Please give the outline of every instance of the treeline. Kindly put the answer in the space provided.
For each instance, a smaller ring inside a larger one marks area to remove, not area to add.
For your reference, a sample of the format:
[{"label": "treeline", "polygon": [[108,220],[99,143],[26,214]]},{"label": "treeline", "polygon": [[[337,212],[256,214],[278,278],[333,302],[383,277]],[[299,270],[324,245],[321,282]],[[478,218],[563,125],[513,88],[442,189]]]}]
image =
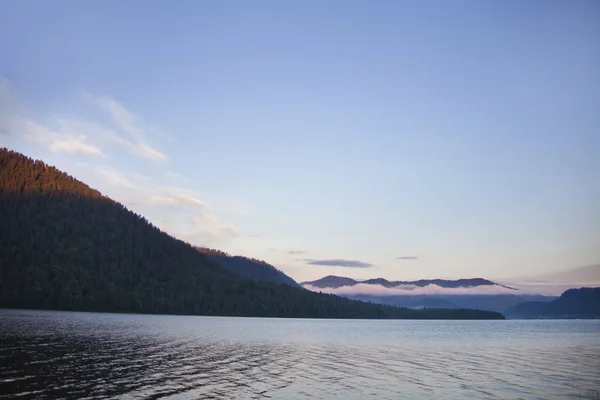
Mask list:
[{"label": "treeline", "polygon": [[469,310],[411,310],[350,300],[331,295],[314,293],[288,285],[245,279],[224,268],[209,256],[153,227],[147,220],[55,168],[6,149],[0,149],[0,307],[122,312],[241,316],[355,318],[502,318],[501,314]]}]

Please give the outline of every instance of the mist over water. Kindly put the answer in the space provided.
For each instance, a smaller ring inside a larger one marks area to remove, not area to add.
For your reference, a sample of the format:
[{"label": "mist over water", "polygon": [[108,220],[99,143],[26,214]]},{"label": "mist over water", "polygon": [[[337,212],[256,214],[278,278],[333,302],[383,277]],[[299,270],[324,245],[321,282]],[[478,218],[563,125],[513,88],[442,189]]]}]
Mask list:
[{"label": "mist over water", "polygon": [[515,399],[584,398],[600,388],[600,320],[529,321],[401,321],[270,319],[134,315],[0,310],[0,398],[160,398],[185,399],[189,398],[362,399],[434,398]]}]

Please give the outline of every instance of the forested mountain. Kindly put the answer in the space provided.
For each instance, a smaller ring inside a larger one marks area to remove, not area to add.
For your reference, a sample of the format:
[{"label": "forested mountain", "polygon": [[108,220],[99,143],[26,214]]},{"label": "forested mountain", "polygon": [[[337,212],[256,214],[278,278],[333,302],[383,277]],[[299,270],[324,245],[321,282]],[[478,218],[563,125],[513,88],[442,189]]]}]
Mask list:
[{"label": "forested mountain", "polygon": [[207,255],[209,258],[231,272],[239,276],[250,279],[268,282],[287,284],[296,287],[300,287],[294,280],[273,266],[261,260],[239,256],[232,256],[224,252],[219,250],[195,246],[194,248],[203,254]]},{"label": "forested mountain", "polygon": [[260,282],[236,276],[188,244],[172,237],[150,224],[147,220],[55,168],[6,149],[0,149],[0,307],[177,314],[296,317],[365,318],[503,318],[501,314],[469,310],[412,310],[345,299],[335,296],[310,292],[290,285]]},{"label": "forested mountain", "polygon": [[600,287],[588,288],[570,289],[564,292],[559,298],[549,302],[527,302],[521,303],[513,307],[506,312],[507,316],[514,318],[600,318]]}]

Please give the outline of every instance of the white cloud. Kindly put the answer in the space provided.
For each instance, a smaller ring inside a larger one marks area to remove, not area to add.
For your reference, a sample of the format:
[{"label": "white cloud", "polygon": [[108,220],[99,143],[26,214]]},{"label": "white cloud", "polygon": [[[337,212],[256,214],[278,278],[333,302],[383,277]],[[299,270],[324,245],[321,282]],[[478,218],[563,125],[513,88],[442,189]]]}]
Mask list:
[{"label": "white cloud", "polygon": [[150,202],[155,205],[164,206],[190,206],[210,208],[212,207],[209,204],[201,201],[194,197],[188,194],[184,193],[173,193],[166,196],[155,196],[150,198]]},{"label": "white cloud", "polygon": [[134,184],[126,177],[120,172],[109,167],[97,167],[93,170],[101,176],[105,184],[121,188],[136,189],[139,188]]},{"label": "white cloud", "polygon": [[98,109],[106,113],[112,122],[113,129],[93,120],[89,120],[72,117],[49,116],[48,123],[41,123],[16,107],[16,100],[9,81],[4,78],[0,77],[0,133],[23,137],[27,140],[55,152],[62,152],[74,155],[89,155],[104,156],[98,145],[109,143],[119,146],[136,157],[156,163],[163,163],[167,161],[167,156],[150,143],[147,135],[153,131],[148,128],[143,120],[130,111],[122,104],[108,96],[96,96],[84,93],[84,97],[89,100]]},{"label": "white cloud", "polygon": [[104,155],[99,148],[89,144],[84,143],[85,138],[84,134],[77,137],[78,138],[60,139],[56,140],[50,144],[50,150],[58,152],[63,152],[68,154],[77,155]]},{"label": "white cloud", "polygon": [[46,148],[53,152],[60,152],[75,155],[87,155],[104,156],[100,148],[90,142],[85,130],[77,130],[71,129],[64,121],[57,119],[57,127],[51,127],[43,125],[33,119],[24,116],[25,114],[16,104],[16,97],[11,88],[10,83],[7,79],[0,77],[0,132],[17,137],[22,137],[29,141]]},{"label": "white cloud", "polygon": [[581,282],[574,281],[564,282],[550,282],[542,281],[538,282],[534,281],[512,281],[508,282],[501,282],[502,284],[511,285],[519,290],[520,293],[529,294],[534,294],[551,295],[556,296],[571,288],[590,287],[596,287],[600,286],[600,282],[591,282],[587,281]]},{"label": "white cloud", "polygon": [[212,205],[207,202],[198,199],[198,193],[194,191],[174,186],[154,186],[153,191],[154,195],[149,198],[149,202],[153,205],[160,206],[185,207],[185,206],[196,207],[207,209],[213,209]]},{"label": "white cloud", "polygon": [[337,288],[321,288],[310,285],[303,285],[303,287],[311,291],[327,293],[339,295],[356,295],[360,294],[367,295],[387,296],[398,295],[479,295],[486,294],[490,295],[495,294],[523,294],[517,291],[498,285],[484,285],[472,287],[446,288],[433,284],[422,287],[414,285],[403,285],[390,288],[380,285],[360,283],[352,286],[344,286]]},{"label": "white cloud", "polygon": [[146,160],[158,163],[162,163],[167,161],[167,156],[163,153],[151,145],[146,137],[149,130],[142,119],[130,111],[123,105],[109,96],[95,96],[88,93],[83,95],[98,107],[107,113],[120,134],[113,132],[105,137],[118,144],[135,156]]},{"label": "white cloud", "polygon": [[176,237],[198,246],[222,246],[228,244],[231,240],[240,235],[239,229],[230,223],[222,222],[213,214],[205,210],[202,210],[191,216],[188,216],[182,219],[164,219],[160,224],[168,233]]},{"label": "white cloud", "polygon": [[71,131],[65,130],[60,125],[58,129],[51,129],[36,122],[17,115],[12,115],[4,121],[3,125],[8,134],[23,137],[29,141],[46,148],[54,152],[60,152],[75,155],[87,155],[104,156],[104,153],[96,146],[88,142],[88,137],[82,134],[74,135]]},{"label": "white cloud", "polygon": [[189,222],[193,227],[195,231],[191,236],[197,240],[207,240],[212,241],[215,239],[229,239],[238,236],[240,232],[233,224],[221,222],[216,216],[203,210],[202,212],[198,213],[191,218]]}]

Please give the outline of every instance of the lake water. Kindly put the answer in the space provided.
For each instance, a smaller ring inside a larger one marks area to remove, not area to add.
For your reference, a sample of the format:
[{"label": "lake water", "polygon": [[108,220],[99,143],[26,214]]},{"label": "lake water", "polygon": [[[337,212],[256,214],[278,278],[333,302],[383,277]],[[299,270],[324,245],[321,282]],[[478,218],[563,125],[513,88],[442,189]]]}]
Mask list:
[{"label": "lake water", "polygon": [[153,398],[186,399],[190,398],[359,399],[507,399],[596,398],[600,385],[600,320],[528,321],[493,321],[321,320],[167,316],[0,310],[0,398],[93,398],[104,397],[124,399]]}]

